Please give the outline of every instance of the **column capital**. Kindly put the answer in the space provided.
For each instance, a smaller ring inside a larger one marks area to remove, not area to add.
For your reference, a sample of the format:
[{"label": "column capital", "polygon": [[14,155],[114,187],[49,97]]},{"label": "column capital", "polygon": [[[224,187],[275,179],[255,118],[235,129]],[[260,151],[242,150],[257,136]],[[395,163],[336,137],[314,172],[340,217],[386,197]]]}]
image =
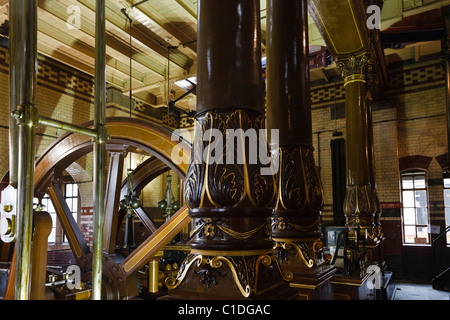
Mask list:
[{"label": "column capital", "polygon": [[342,77],[344,78],[344,85],[353,82],[366,82],[366,77],[368,72],[372,71],[372,60],[369,53],[364,53],[358,56],[353,55],[347,58],[336,58],[337,67],[340,69]]}]

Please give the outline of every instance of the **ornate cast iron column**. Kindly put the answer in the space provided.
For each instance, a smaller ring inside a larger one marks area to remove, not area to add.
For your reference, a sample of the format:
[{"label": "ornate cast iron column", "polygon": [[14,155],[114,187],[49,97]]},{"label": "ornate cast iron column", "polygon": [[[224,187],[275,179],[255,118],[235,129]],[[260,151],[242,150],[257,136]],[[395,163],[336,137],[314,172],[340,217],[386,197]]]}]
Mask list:
[{"label": "ornate cast iron column", "polygon": [[269,238],[270,219],[275,192],[274,176],[262,174],[261,154],[268,157],[268,143],[259,130],[265,127],[262,73],[261,63],[260,10],[259,0],[234,0],[220,1],[200,0],[198,7],[198,68],[197,111],[195,132],[196,136],[185,184],[185,197],[192,223],[190,246],[191,253],[181,266],[177,277],[165,282],[169,289],[169,297],[193,299],[261,299],[263,292],[273,298],[286,298],[280,287],[286,285],[273,265],[271,256],[272,242]]},{"label": "ornate cast iron column", "polygon": [[337,64],[341,71],[344,79],[344,84],[346,91],[346,128],[347,132],[346,155],[347,190],[344,205],[344,211],[346,215],[346,226],[348,230],[349,246],[347,251],[347,257],[354,272],[361,267],[365,260],[365,248],[366,240],[374,237],[374,217],[376,206],[370,179],[370,175],[368,151],[367,107],[366,98],[366,75],[372,68],[371,61],[368,53],[364,53],[358,56],[351,56],[345,59],[339,59]]},{"label": "ornate cast iron column", "polygon": [[326,298],[329,281],[334,272],[322,248],[323,244],[320,240],[319,220],[323,203],[323,191],[318,171],[315,164],[313,151],[309,67],[308,16],[307,0],[268,0],[267,5],[268,28],[267,35],[267,103],[268,125],[270,130],[279,129],[279,170],[276,176],[278,189],[271,226],[271,234],[275,244],[274,252],[283,277],[290,282],[291,286],[309,289],[308,293],[316,298]]},{"label": "ornate cast iron column", "polygon": [[368,74],[366,102],[367,108],[366,107],[367,139],[367,149],[369,169],[369,174],[373,200],[374,208],[373,207],[374,215],[374,225],[373,232],[369,232],[367,235],[367,241],[366,245],[367,251],[367,257],[368,263],[377,264],[384,271],[386,267],[382,245],[384,238],[384,233],[383,233],[380,219],[381,217],[382,211],[378,196],[376,181],[375,158],[373,130],[372,105],[378,93],[379,87],[379,82],[376,75],[376,67],[373,67],[373,70]]}]

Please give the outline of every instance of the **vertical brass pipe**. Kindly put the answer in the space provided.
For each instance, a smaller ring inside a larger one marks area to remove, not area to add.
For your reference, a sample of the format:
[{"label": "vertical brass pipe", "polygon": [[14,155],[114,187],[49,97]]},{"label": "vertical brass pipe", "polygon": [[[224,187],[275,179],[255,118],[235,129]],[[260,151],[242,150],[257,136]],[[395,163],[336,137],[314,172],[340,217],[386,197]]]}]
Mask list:
[{"label": "vertical brass pipe", "polygon": [[105,204],[106,182],[105,172],[107,131],[105,126],[106,120],[106,56],[105,33],[105,0],[96,0],[95,35],[95,72],[94,95],[94,126],[99,136],[94,141],[94,191],[94,226],[93,249],[92,274],[92,300],[101,300],[102,276],[102,261],[104,213]]},{"label": "vertical brass pipe", "polygon": [[18,120],[17,127],[14,123],[15,119],[11,119],[12,126],[11,131],[13,140],[11,148],[18,148],[11,151],[12,170],[10,180],[14,183],[16,172],[15,166],[17,162],[17,239],[16,248],[17,252],[15,294],[15,300],[28,300],[30,291],[31,249],[33,213],[35,144],[36,128],[38,121],[38,116],[36,108],[37,42],[37,2],[33,0],[19,0],[10,2],[11,41],[10,92],[12,112]]},{"label": "vertical brass pipe", "polygon": [[152,258],[149,262],[148,277],[148,288],[149,292],[153,293],[157,293],[159,289],[158,287],[159,279],[159,270],[158,263],[159,259]]}]

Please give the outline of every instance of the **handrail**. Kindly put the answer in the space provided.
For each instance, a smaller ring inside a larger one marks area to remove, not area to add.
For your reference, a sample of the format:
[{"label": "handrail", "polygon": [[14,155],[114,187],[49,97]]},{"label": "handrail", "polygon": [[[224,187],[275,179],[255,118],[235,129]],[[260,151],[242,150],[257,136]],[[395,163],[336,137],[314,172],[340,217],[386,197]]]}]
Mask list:
[{"label": "handrail", "polygon": [[433,263],[433,280],[437,275],[436,267],[437,263],[436,252],[436,247],[435,243],[441,238],[445,235],[450,231],[450,225],[446,227],[446,229],[437,236],[432,239],[432,243]]},{"label": "handrail", "polygon": [[[345,241],[346,231],[341,231],[338,235],[336,242],[336,246],[335,253],[331,262],[331,265],[334,265],[337,259],[338,254],[341,247],[345,248]],[[342,240],[343,239],[345,240]]]},{"label": "handrail", "polygon": [[446,227],[446,229],[437,236],[432,239],[432,245],[440,238],[450,231],[450,225]]}]

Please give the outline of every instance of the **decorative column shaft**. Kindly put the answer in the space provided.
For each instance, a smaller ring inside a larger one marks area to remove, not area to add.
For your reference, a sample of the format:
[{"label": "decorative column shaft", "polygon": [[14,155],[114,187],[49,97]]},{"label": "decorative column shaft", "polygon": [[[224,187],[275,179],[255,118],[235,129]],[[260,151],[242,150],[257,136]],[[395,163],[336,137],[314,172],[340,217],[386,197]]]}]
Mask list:
[{"label": "decorative column shaft", "polygon": [[[344,79],[344,84],[346,91],[346,129],[347,133],[346,152],[346,161],[347,187],[344,205],[344,211],[346,215],[346,226],[349,232],[349,239],[360,245],[366,241],[367,237],[367,233],[373,234],[374,222],[375,204],[371,182],[369,165],[368,148],[367,106],[366,101],[366,75],[372,68],[369,55],[364,53],[358,56],[350,56],[349,58],[338,60],[337,64],[341,71]],[[364,259],[360,256],[354,259],[354,261]],[[359,247],[359,254],[364,255],[361,249]]]},{"label": "decorative column shaft", "polygon": [[268,145],[263,132],[265,125],[261,58],[260,9],[259,0],[234,0],[220,1],[200,0],[198,7],[198,68],[197,111],[194,143],[185,185],[185,197],[192,223],[190,246],[191,253],[181,266],[177,278],[165,281],[170,290],[168,296],[199,299],[230,298],[258,298],[260,292],[267,291],[275,283],[276,273],[271,281],[262,282],[260,278],[262,272],[274,272],[271,256],[272,242],[269,238],[270,219],[275,192],[275,181],[272,173],[263,174],[267,163],[262,164],[261,159],[268,158]]},{"label": "decorative column shaft", "polygon": [[380,220],[382,212],[378,196],[376,180],[375,157],[373,126],[372,106],[374,98],[378,89],[379,84],[376,78],[375,72],[373,70],[369,75],[367,90],[366,102],[367,108],[366,107],[367,137],[367,150],[369,170],[369,178],[372,190],[373,201],[374,207],[373,209],[374,213],[374,228],[372,233],[368,234],[369,238],[372,242],[376,242],[382,238],[383,234]]},{"label": "decorative column shaft", "polygon": [[[323,267],[330,265],[323,252],[319,229],[319,220],[323,203],[323,191],[318,171],[315,164],[313,151],[309,67],[308,20],[307,0],[268,0],[267,5],[268,28],[267,35],[267,104],[268,126],[271,131],[279,129],[279,170],[277,176],[277,193],[271,228],[271,236],[276,243],[274,252],[277,257],[277,262],[285,279],[294,284],[308,284],[313,287],[319,282],[319,275],[324,273]],[[319,272],[317,268],[323,268]]]}]

